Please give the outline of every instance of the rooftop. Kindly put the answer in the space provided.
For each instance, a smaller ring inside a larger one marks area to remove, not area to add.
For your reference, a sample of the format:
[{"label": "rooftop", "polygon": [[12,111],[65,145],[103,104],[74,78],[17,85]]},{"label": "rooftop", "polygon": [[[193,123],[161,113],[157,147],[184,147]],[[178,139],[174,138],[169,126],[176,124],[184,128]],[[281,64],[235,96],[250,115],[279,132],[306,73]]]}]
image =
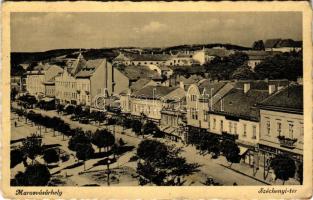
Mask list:
[{"label": "rooftop", "polygon": [[154,80],[161,80],[162,78],[159,73],[153,70],[150,70],[149,67],[145,66],[136,66],[133,65],[129,66],[117,66],[116,69],[118,70],[131,80],[134,81],[138,80],[141,78],[148,78]]},{"label": "rooftop", "polygon": [[131,91],[137,91],[141,89],[147,84],[151,81],[152,81],[151,79],[147,78],[140,78],[140,79],[133,83],[130,88],[133,90]]},{"label": "rooftop", "polygon": [[266,107],[276,109],[280,109],[294,111],[302,112],[303,113],[303,85],[293,84],[288,87],[286,87],[283,89],[277,92],[263,101],[259,103],[260,107]]},{"label": "rooftop", "polygon": [[105,59],[97,59],[93,60],[88,60],[78,73],[77,73],[75,77],[78,78],[86,78],[91,77],[98,67],[104,62],[105,62]]},{"label": "rooftop", "polygon": [[[253,111],[253,106],[254,106],[259,102],[260,102],[269,96],[268,91],[266,90],[257,90],[251,89],[246,93],[245,94],[243,89],[234,88],[231,90],[221,99],[216,102],[213,107],[214,111],[213,112],[223,113],[224,114],[241,118],[250,118],[255,119],[258,117],[258,113]],[[220,101],[223,101],[223,105],[224,109],[222,110],[221,111],[221,106],[222,102]]]},{"label": "rooftop", "polygon": [[177,89],[176,87],[158,86],[147,86],[135,92],[131,95],[133,97],[145,99],[159,99],[163,98],[170,93]]}]

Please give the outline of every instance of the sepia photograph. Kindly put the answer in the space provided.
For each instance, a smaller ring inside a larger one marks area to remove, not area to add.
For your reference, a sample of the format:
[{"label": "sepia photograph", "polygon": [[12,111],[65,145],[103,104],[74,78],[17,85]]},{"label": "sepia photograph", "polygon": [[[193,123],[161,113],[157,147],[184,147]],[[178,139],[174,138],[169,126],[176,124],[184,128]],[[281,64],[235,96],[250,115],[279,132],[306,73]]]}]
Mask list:
[{"label": "sepia photograph", "polygon": [[[304,64],[303,11],[256,11],[252,12],[210,11],[100,12],[50,12],[9,12],[10,38],[9,65],[4,67],[9,69],[9,115],[8,124],[10,131],[8,146],[10,187],[40,186],[39,195],[57,192],[59,186],[77,187],[92,186],[107,188],[122,186],[189,186],[213,188],[217,186],[259,186],[261,194],[269,186],[290,186],[302,187],[304,178],[304,137],[305,133],[304,122]],[[23,190],[17,190],[15,194],[26,195]]]}]

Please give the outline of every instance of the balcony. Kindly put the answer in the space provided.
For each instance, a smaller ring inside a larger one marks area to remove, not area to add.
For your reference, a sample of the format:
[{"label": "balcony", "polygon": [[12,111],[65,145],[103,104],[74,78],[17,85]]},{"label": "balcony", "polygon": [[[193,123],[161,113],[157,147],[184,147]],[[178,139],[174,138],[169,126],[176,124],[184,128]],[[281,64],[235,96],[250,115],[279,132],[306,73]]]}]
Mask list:
[{"label": "balcony", "polygon": [[284,136],[279,136],[277,137],[280,143],[280,146],[283,147],[291,149],[293,149],[297,146],[295,144],[297,141],[297,139],[293,138],[295,139],[288,138]]}]

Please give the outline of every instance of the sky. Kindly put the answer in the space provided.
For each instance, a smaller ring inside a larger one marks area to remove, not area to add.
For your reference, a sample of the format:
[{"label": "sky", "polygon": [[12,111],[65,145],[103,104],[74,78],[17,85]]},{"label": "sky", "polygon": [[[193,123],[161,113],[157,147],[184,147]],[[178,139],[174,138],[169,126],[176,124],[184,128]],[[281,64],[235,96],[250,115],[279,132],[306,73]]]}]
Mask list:
[{"label": "sky", "polygon": [[29,13],[11,13],[11,52],[36,52],[54,49],[69,48],[98,48],[130,46],[141,47],[162,47],[186,44],[229,43],[246,46],[251,46],[254,41],[262,39],[263,40],[274,38],[290,38],[296,40],[302,40],[302,14],[299,12],[186,12],[160,12],[132,13],[128,12],[76,13]]}]

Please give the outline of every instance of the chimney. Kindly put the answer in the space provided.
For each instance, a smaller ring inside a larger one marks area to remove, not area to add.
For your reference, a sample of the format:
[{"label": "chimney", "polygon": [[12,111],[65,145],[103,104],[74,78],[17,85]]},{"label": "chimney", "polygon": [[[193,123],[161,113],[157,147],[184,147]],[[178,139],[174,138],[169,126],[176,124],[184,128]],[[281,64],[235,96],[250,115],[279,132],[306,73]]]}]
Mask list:
[{"label": "chimney", "polygon": [[179,83],[179,87],[183,89],[184,89],[184,85],[183,81],[180,81]]},{"label": "chimney", "polygon": [[244,93],[247,93],[250,89],[250,83],[244,83]]},{"label": "chimney", "polygon": [[276,86],[274,85],[269,85],[268,87],[269,91],[269,95],[273,94],[276,90]]},{"label": "chimney", "polygon": [[139,52],[140,56],[142,53],[140,50]]},{"label": "chimney", "polygon": [[153,56],[153,51],[151,53]]}]

